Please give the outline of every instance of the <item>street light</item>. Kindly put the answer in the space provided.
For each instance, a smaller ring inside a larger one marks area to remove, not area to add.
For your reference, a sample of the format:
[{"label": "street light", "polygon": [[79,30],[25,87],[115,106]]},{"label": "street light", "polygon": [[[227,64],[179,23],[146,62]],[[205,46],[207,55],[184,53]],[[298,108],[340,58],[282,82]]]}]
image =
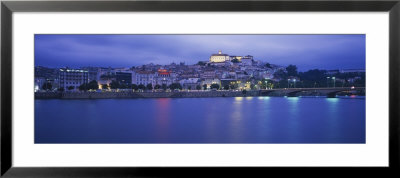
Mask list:
[{"label": "street light", "polygon": [[335,77],[332,77],[332,78],[334,81],[334,89],[335,87]]},{"label": "street light", "polygon": [[289,87],[289,83],[290,79],[288,79],[288,89]]},{"label": "street light", "polygon": [[327,88],[329,88],[329,81],[330,77],[327,77]]},{"label": "street light", "polygon": [[294,79],[294,88],[296,88],[296,79]]}]

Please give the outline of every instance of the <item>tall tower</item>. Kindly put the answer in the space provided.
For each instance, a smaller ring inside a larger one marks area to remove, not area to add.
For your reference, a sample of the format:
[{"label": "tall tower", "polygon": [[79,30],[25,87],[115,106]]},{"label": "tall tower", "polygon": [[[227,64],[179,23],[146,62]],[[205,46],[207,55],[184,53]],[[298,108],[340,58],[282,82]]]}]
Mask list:
[{"label": "tall tower", "polygon": [[218,54],[222,54],[222,52],[223,51],[219,50]]}]

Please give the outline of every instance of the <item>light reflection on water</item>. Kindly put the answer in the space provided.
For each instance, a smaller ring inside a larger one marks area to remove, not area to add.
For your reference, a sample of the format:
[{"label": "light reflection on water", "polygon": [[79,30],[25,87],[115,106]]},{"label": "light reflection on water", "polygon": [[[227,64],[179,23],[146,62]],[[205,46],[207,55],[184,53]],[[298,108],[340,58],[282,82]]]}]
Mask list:
[{"label": "light reflection on water", "polygon": [[224,98],[180,98],[138,99],[76,100],[35,100],[35,143],[365,143],[365,99],[339,98],[273,97],[226,97]]}]

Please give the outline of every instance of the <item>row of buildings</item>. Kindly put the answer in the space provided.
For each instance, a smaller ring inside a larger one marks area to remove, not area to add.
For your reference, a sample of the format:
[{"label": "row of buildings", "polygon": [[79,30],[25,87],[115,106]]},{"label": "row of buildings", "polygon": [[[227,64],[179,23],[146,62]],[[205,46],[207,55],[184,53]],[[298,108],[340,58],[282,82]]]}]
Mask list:
[{"label": "row of buildings", "polygon": [[146,86],[150,84],[154,86],[170,85],[174,83],[179,83],[185,89],[195,89],[200,86],[202,89],[205,84],[209,89],[212,84],[218,84],[220,87],[231,84],[237,84],[238,89],[246,89],[250,87],[249,81],[255,81],[263,79],[280,80],[273,77],[276,70],[285,70],[285,67],[263,63],[253,59],[253,56],[231,56],[220,51],[216,54],[212,54],[208,61],[202,61],[193,65],[185,65],[185,63],[172,63],[168,65],[150,64],[134,67],[126,68],[84,67],[77,69],[65,68],[53,69],[39,66],[35,67],[35,91],[42,90],[45,83],[51,83],[52,89],[77,90],[82,84],[86,84],[94,80],[98,83],[100,89],[105,85],[109,85],[114,81],[122,85],[129,86],[133,84]]}]

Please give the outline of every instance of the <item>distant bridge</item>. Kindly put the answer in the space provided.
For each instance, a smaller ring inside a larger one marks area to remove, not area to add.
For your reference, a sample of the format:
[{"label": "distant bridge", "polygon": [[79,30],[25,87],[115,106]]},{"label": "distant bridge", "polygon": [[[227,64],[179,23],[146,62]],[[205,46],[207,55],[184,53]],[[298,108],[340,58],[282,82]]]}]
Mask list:
[{"label": "distant bridge", "polygon": [[286,88],[274,89],[270,89],[260,90],[260,95],[263,96],[269,96],[272,92],[277,92],[286,96],[290,97],[294,97],[298,96],[298,94],[302,92],[315,93],[320,95],[324,95],[328,97],[332,98],[336,97],[337,93],[344,92],[354,93],[357,92],[364,92],[365,94],[365,87],[336,87],[334,88]]}]

